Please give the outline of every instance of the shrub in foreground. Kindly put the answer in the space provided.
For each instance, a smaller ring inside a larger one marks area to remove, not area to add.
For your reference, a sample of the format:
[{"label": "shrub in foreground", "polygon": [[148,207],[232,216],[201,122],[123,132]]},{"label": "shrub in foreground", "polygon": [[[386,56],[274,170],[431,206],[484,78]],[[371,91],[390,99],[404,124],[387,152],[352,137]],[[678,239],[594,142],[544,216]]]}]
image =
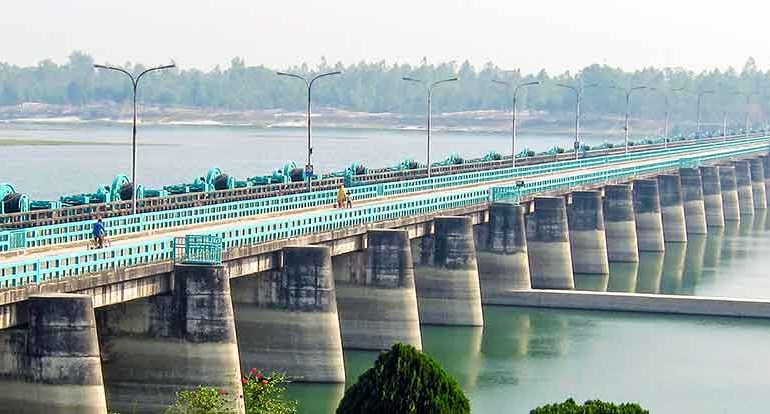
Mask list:
[{"label": "shrub in foreground", "polygon": [[588,401],[583,405],[578,405],[573,399],[569,399],[563,403],[548,405],[531,410],[529,414],[649,414],[649,411],[644,409],[635,403],[626,403],[618,405],[597,400]]},{"label": "shrub in foreground", "polygon": [[465,414],[470,413],[470,404],[457,383],[435,360],[411,346],[402,344],[395,344],[390,351],[381,354],[373,367],[362,374],[354,385],[347,389],[337,409],[336,414]]}]

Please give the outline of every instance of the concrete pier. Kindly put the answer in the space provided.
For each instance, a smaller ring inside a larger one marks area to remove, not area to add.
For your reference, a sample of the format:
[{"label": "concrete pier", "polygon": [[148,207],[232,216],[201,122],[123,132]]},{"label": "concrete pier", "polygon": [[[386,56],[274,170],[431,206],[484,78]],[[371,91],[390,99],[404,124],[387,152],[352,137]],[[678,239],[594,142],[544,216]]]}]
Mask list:
[{"label": "concrete pier", "polygon": [[735,170],[736,181],[736,185],[740,215],[745,216],[754,216],[754,206],[752,184],[749,161],[743,160],[732,161],[732,164]]},{"label": "concrete pier", "polygon": [[663,226],[660,208],[660,204],[658,184],[657,180],[651,180],[641,179],[633,181],[633,202],[639,251],[646,251],[661,252],[665,251],[664,242]]},{"label": "concrete pier", "polygon": [[574,273],[589,274],[609,274],[608,256],[601,193],[597,191],[577,191],[572,193],[572,203],[567,210],[572,264]]},{"label": "concrete pier", "polygon": [[283,373],[296,382],[343,383],[345,379],[342,345],[330,251],[328,247],[318,246],[304,246],[283,248],[283,267],[281,271],[275,271],[234,279],[233,293],[242,366],[244,370],[257,368],[267,372],[274,371]]},{"label": "concrete pier", "polygon": [[753,202],[754,209],[762,210],[767,209],[767,195],[765,187],[765,176],[763,162],[762,158],[757,157],[749,160]]},{"label": "concrete pier", "polygon": [[482,302],[486,299],[508,290],[530,289],[531,286],[524,218],[524,208],[520,205],[509,203],[495,203],[490,206],[488,229],[485,242],[477,244],[477,256]]},{"label": "concrete pier", "polygon": [[174,294],[153,297],[99,310],[97,317],[99,321],[99,332],[103,345],[103,366],[106,386],[111,410],[123,412],[156,412],[165,408],[175,400],[177,392],[205,385],[224,391],[234,413],[244,413],[244,407],[241,383],[241,371],[229,279],[222,265],[189,265],[181,264],[174,267]]},{"label": "concrete pier", "polygon": [[681,183],[682,195],[682,199],[684,210],[686,229],[688,234],[707,234],[707,220],[705,210],[703,187],[700,171],[696,168],[680,168],[679,173]]},{"label": "concrete pier", "polygon": [[687,241],[687,230],[685,222],[685,214],[683,202],[681,183],[679,175],[671,174],[662,174],[657,177],[660,195],[661,216],[663,226],[664,242],[683,243]]},{"label": "concrete pier", "polygon": [[29,297],[27,310],[29,323],[27,329],[5,331],[1,333],[0,346],[3,356],[0,362],[0,385],[4,391],[0,395],[0,412],[21,413],[106,414],[107,410],[95,320],[91,297],[87,295],[65,294],[43,294]]},{"label": "concrete pier", "polygon": [[564,197],[536,197],[534,201],[535,209],[534,213],[527,217],[527,240],[529,252],[529,262],[533,289],[574,289],[573,268],[570,247],[568,224]]},{"label": "concrete pier", "polygon": [[762,163],[764,176],[766,199],[766,204],[770,207],[770,155],[767,154],[760,156]]},{"label": "concrete pier", "polygon": [[604,188],[603,213],[605,222],[605,232],[608,257],[609,262],[639,262],[637,235],[631,185],[623,185],[609,185]]},{"label": "concrete pier", "polygon": [[421,243],[421,254],[412,256],[416,259],[415,274],[415,281],[420,322],[424,324],[463,326],[483,326],[483,321],[477,262],[471,217],[435,217],[434,222],[434,233],[432,237],[425,237],[416,243]]},{"label": "concrete pier", "polygon": [[[365,253],[358,252],[340,256],[336,256],[332,259],[343,349],[387,350],[395,343],[400,342],[422,348],[414,275],[414,267],[408,232],[400,230],[370,230],[367,235],[368,245]],[[362,268],[345,269],[346,262],[356,266],[360,263]],[[347,257],[363,257],[362,262]]]},{"label": "concrete pier", "polygon": [[720,177],[720,183],[722,194],[722,200],[724,220],[727,221],[740,221],[741,211],[739,207],[739,200],[736,181],[735,168],[731,166],[719,166],[718,169]]},{"label": "concrete pier", "polygon": [[724,227],[725,223],[722,198],[722,191],[720,179],[719,167],[715,166],[703,166],[699,168],[702,184],[705,215],[707,227],[715,227],[719,228]]}]

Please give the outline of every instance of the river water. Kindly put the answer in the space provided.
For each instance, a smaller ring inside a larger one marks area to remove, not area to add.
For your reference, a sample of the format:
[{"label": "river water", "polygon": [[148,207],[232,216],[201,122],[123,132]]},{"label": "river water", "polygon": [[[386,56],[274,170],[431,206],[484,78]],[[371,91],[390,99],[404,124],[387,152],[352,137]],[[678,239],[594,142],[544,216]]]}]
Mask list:
[{"label": "river water", "polygon": [[[455,376],[471,401],[474,413],[527,413],[532,407],[573,397],[577,400],[596,398],[617,401],[637,401],[654,413],[761,413],[770,401],[770,320],[760,320],[494,307],[484,307],[485,328],[423,326],[423,347]],[[667,244],[665,254],[643,254],[640,265],[612,263],[609,277],[575,275],[578,289],[630,292],[667,293],[770,299],[770,216],[763,211],[755,216],[727,226],[724,231],[711,231],[706,237],[691,237],[687,244]],[[54,198],[61,194],[96,190],[97,185],[110,183],[116,173],[130,170],[130,147],[125,145],[128,128],[116,125],[57,125],[0,123],[0,182],[9,182],[36,198]],[[215,165],[238,177],[264,174],[291,159],[301,161],[305,143],[303,129],[259,129],[244,127],[183,127],[149,126],[141,128],[139,153],[140,180],[152,186],[188,181]],[[316,130],[316,170],[321,171],[340,170],[356,159],[374,167],[394,164],[409,156],[422,160],[424,152],[424,131]],[[441,133],[434,135],[434,160],[455,151],[467,157],[479,156],[490,150],[509,153],[508,134]],[[344,385],[291,384],[290,396],[299,400],[301,413],[332,414],[344,390]],[[344,351],[349,383],[374,363],[376,352]],[[523,135],[521,145],[540,150],[558,144],[569,145],[570,137]],[[94,145],[1,145],[10,140],[38,140],[88,141]]]}]

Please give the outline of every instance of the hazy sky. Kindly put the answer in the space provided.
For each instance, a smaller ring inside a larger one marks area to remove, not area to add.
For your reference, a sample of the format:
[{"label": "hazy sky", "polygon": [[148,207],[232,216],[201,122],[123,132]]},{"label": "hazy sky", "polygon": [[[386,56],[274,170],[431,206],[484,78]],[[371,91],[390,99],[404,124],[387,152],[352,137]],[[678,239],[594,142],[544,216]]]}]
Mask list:
[{"label": "hazy sky", "polygon": [[249,66],[261,64],[278,68],[304,62],[317,63],[323,55],[331,63],[340,60],[347,64],[362,60],[417,63],[425,56],[431,62],[468,59],[478,67],[489,60],[507,69],[519,68],[528,73],[544,68],[550,72],[573,71],[591,63],[604,63],[629,69],[651,66],[679,66],[696,70],[718,66],[742,68],[748,56],[753,56],[763,70],[770,62],[770,43],[766,38],[768,5],[759,0],[710,1],[706,0],[471,0],[211,0],[5,0],[0,20],[0,60],[22,65],[33,65],[47,57],[63,63],[72,50],[81,50],[94,56],[96,60],[120,64],[128,61],[155,64],[175,60],[181,67],[209,69],[218,64],[226,67],[234,56],[243,56]]}]

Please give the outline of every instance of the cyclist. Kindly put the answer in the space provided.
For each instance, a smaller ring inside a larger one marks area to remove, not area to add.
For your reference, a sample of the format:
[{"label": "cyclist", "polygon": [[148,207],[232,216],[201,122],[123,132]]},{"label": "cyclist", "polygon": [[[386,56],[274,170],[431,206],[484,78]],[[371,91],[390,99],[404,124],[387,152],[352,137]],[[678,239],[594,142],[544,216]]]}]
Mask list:
[{"label": "cyclist", "polygon": [[341,184],[338,190],[337,199],[337,208],[343,208],[345,204],[348,195],[344,185]]},{"label": "cyclist", "polygon": [[96,248],[100,249],[104,247],[104,243],[105,237],[106,232],[104,224],[100,217],[94,224],[93,229],[94,243],[95,241]]}]

